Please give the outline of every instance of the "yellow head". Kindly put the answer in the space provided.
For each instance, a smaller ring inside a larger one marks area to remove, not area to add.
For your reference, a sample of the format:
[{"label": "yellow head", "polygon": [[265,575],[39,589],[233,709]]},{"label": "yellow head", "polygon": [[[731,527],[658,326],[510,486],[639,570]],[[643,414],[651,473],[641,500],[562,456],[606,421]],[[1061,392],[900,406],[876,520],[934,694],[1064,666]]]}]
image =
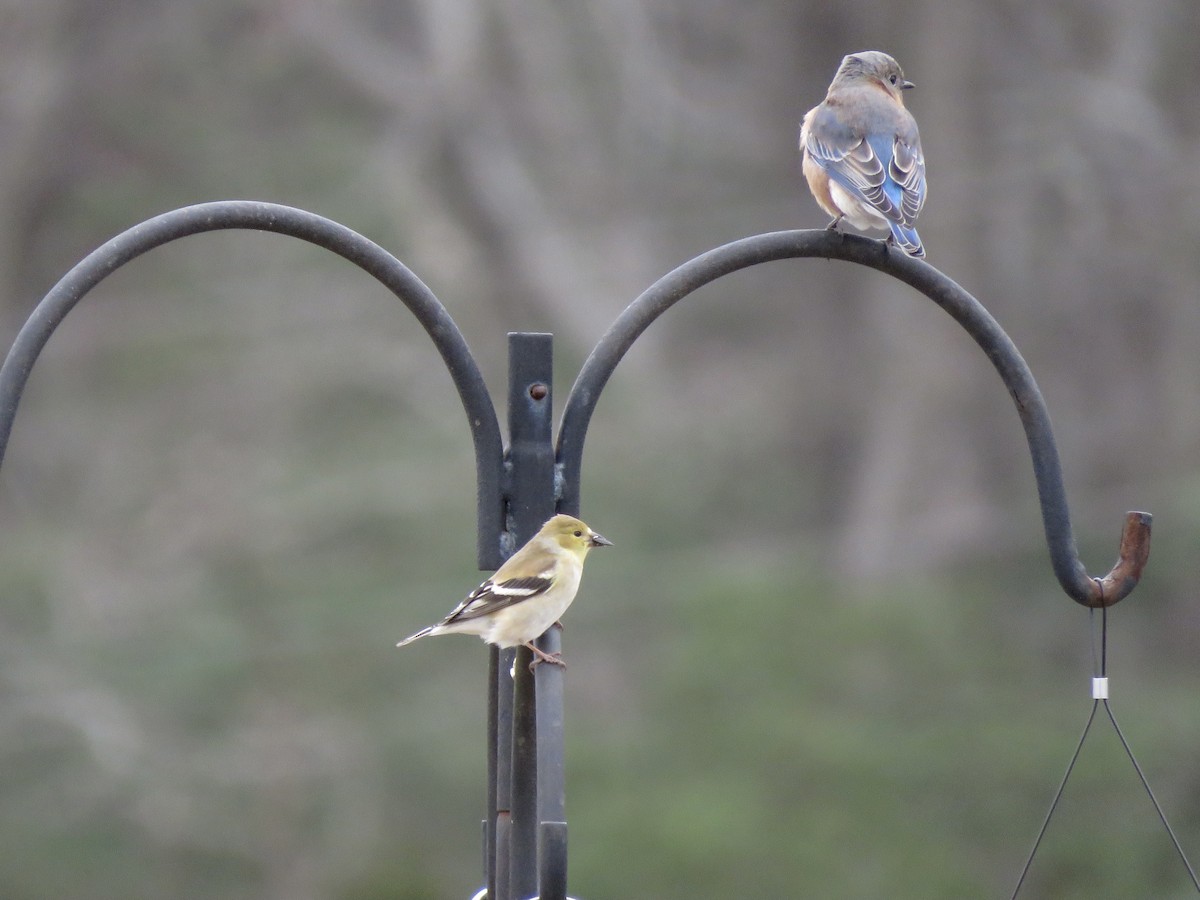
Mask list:
[{"label": "yellow head", "polygon": [[595,532],[579,519],[561,514],[553,517],[544,524],[539,532],[538,537],[552,541],[564,549],[585,556],[593,547],[611,546],[612,542]]}]

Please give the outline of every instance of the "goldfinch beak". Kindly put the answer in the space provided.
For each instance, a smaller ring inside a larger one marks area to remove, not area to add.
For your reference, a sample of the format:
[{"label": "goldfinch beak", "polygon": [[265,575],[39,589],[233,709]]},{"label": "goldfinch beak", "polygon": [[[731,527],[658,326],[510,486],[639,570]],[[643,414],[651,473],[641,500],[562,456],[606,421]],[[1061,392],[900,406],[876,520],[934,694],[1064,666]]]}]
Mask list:
[{"label": "goldfinch beak", "polygon": [[591,547],[609,546],[613,546],[613,543],[609,540],[601,535],[593,532],[591,535],[590,544]]}]

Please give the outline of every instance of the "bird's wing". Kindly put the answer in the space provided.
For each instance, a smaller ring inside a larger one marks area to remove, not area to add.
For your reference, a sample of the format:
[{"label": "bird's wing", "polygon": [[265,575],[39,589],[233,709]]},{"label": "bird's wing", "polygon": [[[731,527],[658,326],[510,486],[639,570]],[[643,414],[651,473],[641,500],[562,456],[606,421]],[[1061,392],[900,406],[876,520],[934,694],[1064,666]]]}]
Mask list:
[{"label": "bird's wing", "polygon": [[489,578],[471,592],[440,624],[445,625],[460,621],[480,618],[544,593],[552,586],[554,570],[551,568],[535,576],[508,579],[497,582]]},{"label": "bird's wing", "polygon": [[919,140],[907,140],[903,136],[884,133],[862,136],[828,120],[832,117],[817,115],[806,134],[805,149],[810,156],[839,184],[890,221],[910,228],[924,203],[925,195],[925,168]]},{"label": "bird's wing", "polygon": [[911,143],[898,135],[893,142],[891,158],[888,168],[889,178],[899,189],[898,194],[900,213],[900,225],[911,227],[924,204],[926,196],[925,163],[919,142]]}]

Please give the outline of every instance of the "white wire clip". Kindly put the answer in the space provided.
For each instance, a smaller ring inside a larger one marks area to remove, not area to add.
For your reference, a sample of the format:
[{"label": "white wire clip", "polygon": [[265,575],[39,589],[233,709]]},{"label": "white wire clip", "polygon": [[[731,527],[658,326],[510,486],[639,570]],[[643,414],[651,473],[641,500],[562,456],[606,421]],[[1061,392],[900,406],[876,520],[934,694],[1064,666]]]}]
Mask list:
[{"label": "white wire clip", "polygon": [[1094,677],[1092,680],[1092,696],[1094,700],[1106,700],[1109,698],[1108,677]]}]

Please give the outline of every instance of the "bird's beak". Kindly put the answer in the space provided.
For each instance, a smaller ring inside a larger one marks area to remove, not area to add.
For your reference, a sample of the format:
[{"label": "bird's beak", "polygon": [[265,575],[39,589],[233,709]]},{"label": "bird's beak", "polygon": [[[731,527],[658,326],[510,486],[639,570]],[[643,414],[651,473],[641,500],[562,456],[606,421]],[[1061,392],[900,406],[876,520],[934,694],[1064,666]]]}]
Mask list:
[{"label": "bird's beak", "polygon": [[598,533],[593,532],[591,536],[590,546],[594,547],[607,546],[613,546],[612,542]]},{"label": "bird's beak", "polygon": [[915,84],[912,82],[906,80],[902,81],[900,86],[902,90],[906,90],[914,88]]}]

